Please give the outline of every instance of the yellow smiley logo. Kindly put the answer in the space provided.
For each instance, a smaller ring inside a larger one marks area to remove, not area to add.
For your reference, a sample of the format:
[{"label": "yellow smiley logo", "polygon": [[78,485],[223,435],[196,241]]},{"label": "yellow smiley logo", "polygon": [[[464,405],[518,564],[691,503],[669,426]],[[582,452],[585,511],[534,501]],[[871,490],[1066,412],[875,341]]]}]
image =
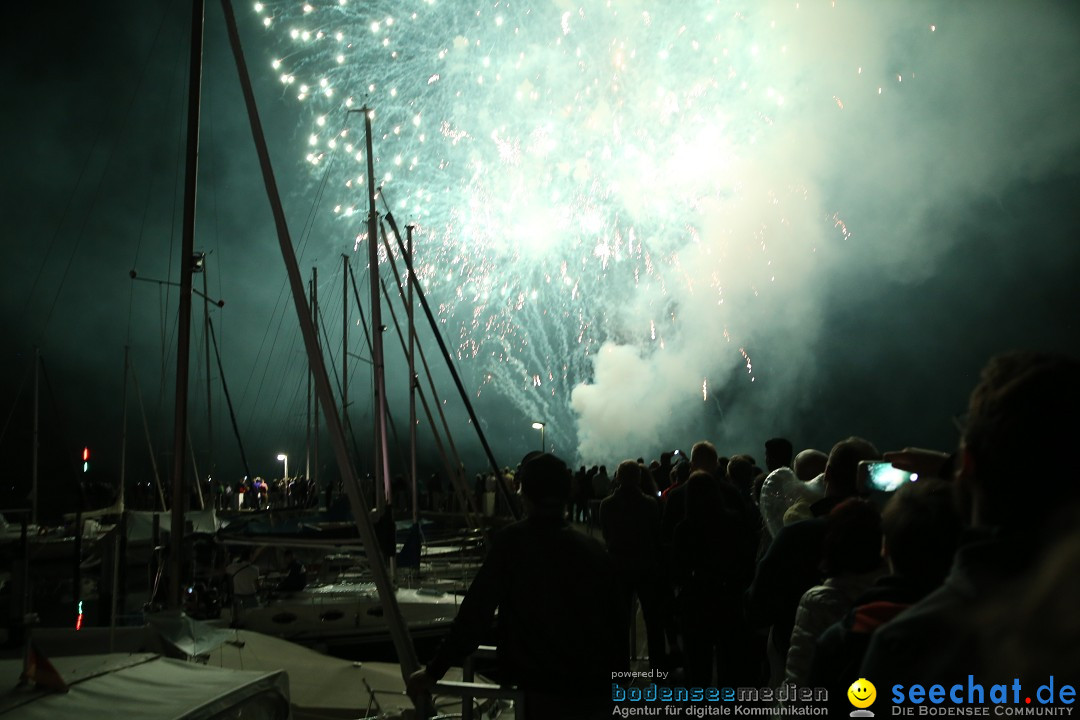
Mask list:
[{"label": "yellow smiley logo", "polygon": [[862,709],[868,707],[873,704],[876,698],[876,689],[872,683],[864,678],[861,678],[852,683],[848,690],[847,694],[850,702],[854,707]]}]

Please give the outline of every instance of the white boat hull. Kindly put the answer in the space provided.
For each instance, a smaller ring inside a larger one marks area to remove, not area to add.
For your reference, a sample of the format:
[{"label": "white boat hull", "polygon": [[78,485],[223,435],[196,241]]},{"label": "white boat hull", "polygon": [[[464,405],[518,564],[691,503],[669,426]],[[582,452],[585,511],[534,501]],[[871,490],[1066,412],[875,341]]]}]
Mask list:
[{"label": "white boat hull", "polygon": [[[379,642],[389,639],[389,630],[383,618],[383,608],[373,583],[334,583],[279,596],[258,607],[245,609],[239,623],[243,628],[307,645],[325,646]],[[410,633],[414,638],[443,633],[448,629],[457,613],[460,596],[452,593],[419,589],[397,589],[397,601]]]}]

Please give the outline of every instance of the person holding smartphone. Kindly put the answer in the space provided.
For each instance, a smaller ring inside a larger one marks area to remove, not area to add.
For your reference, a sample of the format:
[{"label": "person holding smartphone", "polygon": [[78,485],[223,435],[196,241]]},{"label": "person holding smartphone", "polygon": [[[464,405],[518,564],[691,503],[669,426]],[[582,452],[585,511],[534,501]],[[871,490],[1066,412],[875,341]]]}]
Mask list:
[{"label": "person holding smartphone", "polygon": [[[971,395],[953,467],[958,506],[967,529],[943,585],[874,633],[859,676],[906,687],[920,683],[948,685],[983,675],[991,660],[997,663],[997,678],[1009,663],[987,643],[1001,629],[988,626],[986,608],[1008,602],[1026,583],[1027,575],[1074,523],[1080,508],[1080,476],[1075,459],[1076,440],[1080,435],[1080,359],[1056,353],[1024,352],[996,356],[989,361]],[[910,468],[933,461],[932,453],[908,450],[893,461]],[[1046,619],[1067,628],[1070,618]],[[999,617],[999,624],[1008,624],[1008,617]]]}]

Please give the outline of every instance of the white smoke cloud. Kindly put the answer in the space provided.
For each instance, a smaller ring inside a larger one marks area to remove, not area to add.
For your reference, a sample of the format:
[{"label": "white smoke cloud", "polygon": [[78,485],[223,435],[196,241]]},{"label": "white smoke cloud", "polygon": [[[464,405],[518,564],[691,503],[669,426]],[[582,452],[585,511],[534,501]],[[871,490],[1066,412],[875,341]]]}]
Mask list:
[{"label": "white smoke cloud", "polygon": [[[571,406],[577,415],[580,456],[584,459],[634,457],[662,450],[678,433],[691,433],[685,440],[753,437],[762,442],[801,403],[799,387],[814,380],[828,297],[868,297],[874,293],[874,272],[918,280],[936,272],[938,262],[955,240],[947,232],[978,200],[1003,197],[1015,184],[1038,179],[1075,161],[1080,142],[1080,98],[1073,92],[1080,54],[1080,31],[1064,3],[802,3],[771,3],[738,22],[736,39],[753,43],[768,67],[752,67],[756,87],[779,105],[770,111],[760,94],[749,94],[723,110],[729,118],[768,112],[770,120],[735,138],[720,129],[691,175],[705,171],[728,178],[721,191],[700,199],[686,225],[695,229],[671,241],[672,261],[664,266],[662,289],[645,288],[615,316],[625,326],[657,315],[657,307],[674,309],[649,341],[608,342],[593,359],[593,378],[574,387]],[[756,416],[739,404],[719,424],[700,421],[713,413],[703,383],[715,394],[730,389],[755,396],[753,406],[774,409]],[[732,371],[742,349],[752,359],[759,349],[789,359],[764,373]]]}]

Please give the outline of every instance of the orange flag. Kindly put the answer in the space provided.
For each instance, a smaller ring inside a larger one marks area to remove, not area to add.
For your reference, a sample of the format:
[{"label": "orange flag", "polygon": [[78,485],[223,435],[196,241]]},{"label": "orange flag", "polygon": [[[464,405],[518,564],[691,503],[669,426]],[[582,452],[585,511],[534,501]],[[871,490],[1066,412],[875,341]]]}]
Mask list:
[{"label": "orange flag", "polygon": [[24,660],[24,667],[20,680],[20,685],[32,683],[37,687],[47,690],[64,693],[68,692],[69,688],[57,670],[48,659],[36,646],[33,642],[29,640]]}]

